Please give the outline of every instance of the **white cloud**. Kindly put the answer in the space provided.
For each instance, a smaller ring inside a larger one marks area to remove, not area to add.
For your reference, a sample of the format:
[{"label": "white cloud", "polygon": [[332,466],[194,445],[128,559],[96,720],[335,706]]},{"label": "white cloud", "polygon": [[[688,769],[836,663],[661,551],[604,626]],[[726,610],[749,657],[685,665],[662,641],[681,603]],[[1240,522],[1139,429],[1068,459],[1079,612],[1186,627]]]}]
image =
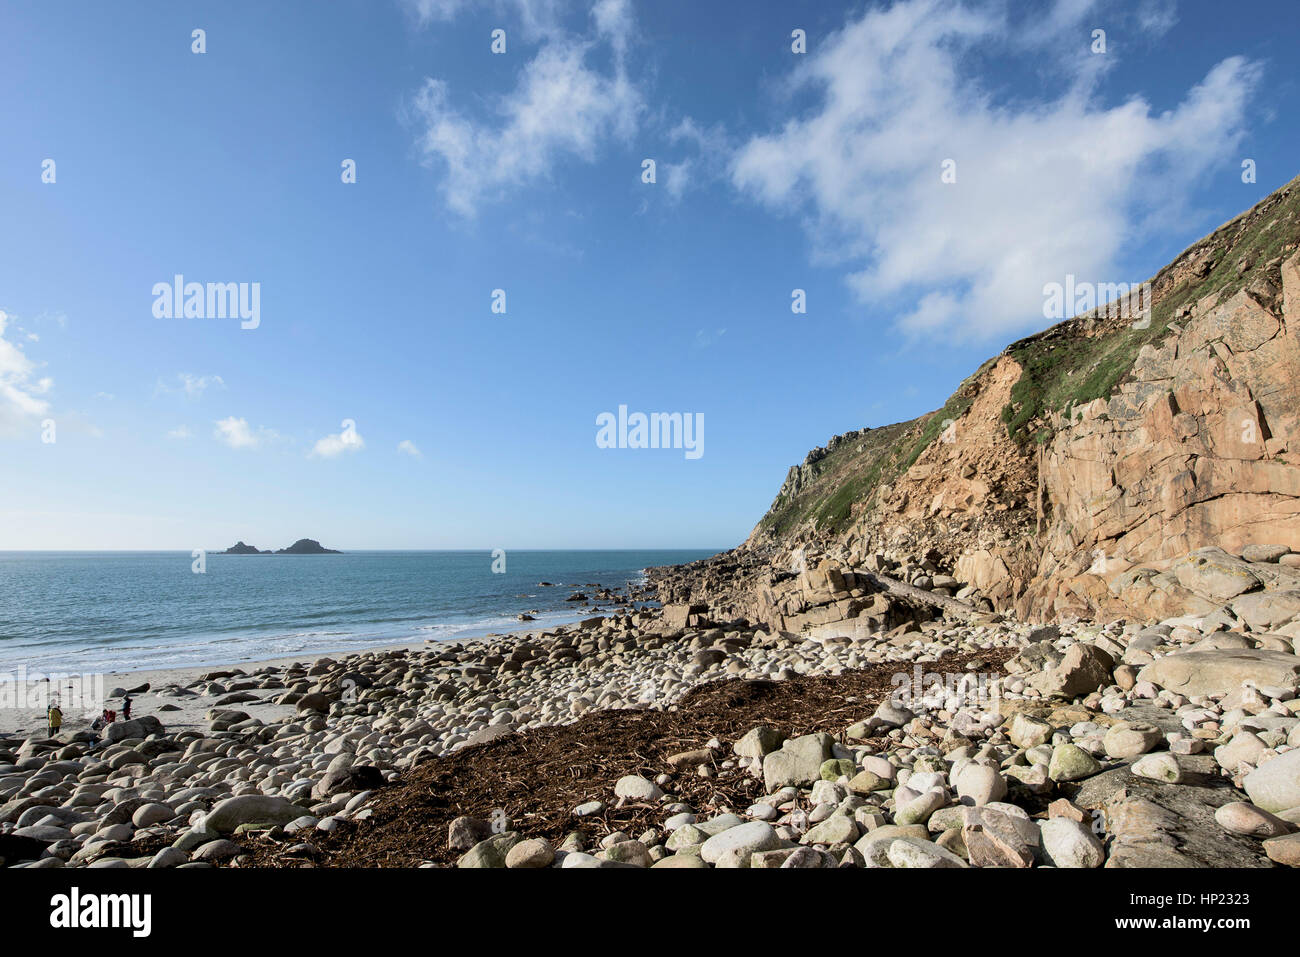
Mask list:
[{"label": "white cloud", "polygon": [[189,373],[179,373],[175,376],[178,383],[174,386],[169,385],[160,379],[155,388],[155,395],[162,394],[183,394],[190,399],[199,399],[208,388],[225,389],[224,379],[218,375],[196,375]]},{"label": "white cloud", "polygon": [[250,449],[259,447],[265,443],[277,440],[280,436],[273,430],[262,427],[253,430],[245,418],[230,416],[215,423],[214,437],[233,449]]},{"label": "white cloud", "polygon": [[167,434],[167,438],[174,440],[186,440],[192,437],[193,433],[187,425],[181,425],[171,430]]},{"label": "white cloud", "polygon": [[419,25],[424,26],[433,22],[448,21],[454,18],[467,4],[467,0],[405,0],[404,4],[416,17]]},{"label": "white cloud", "polygon": [[422,458],[422,454],[413,441],[409,440],[403,440],[398,444],[397,449],[399,453],[408,455],[415,458]]},{"label": "white cloud", "polygon": [[[1221,62],[1172,109],[1157,113],[1140,95],[1106,107],[1093,93],[1098,71],[1080,67],[1073,54],[1059,58],[1064,92],[1004,103],[979,82],[984,60],[994,54],[1029,56],[1031,67],[1049,64],[1062,43],[1087,48],[1088,32],[1074,30],[1093,4],[1066,0],[1054,7],[1054,27],[1037,34],[1036,49],[999,14],[932,0],[904,0],[886,9],[869,12],[819,43],[790,77],[785,93],[816,104],[769,134],[753,137],[736,153],[731,169],[733,184],[764,203],[804,218],[819,261],[848,266],[851,286],[865,303],[897,315],[908,333],[983,338],[1042,323],[1042,286],[1071,274],[1094,281],[1140,281],[1144,276],[1113,275],[1119,252],[1154,210],[1171,219],[1193,182],[1235,155],[1249,95],[1259,80],[1259,66],[1236,56]],[[942,163],[956,161],[956,183],[941,182]]]},{"label": "white cloud", "polygon": [[[629,138],[645,105],[627,75],[624,55],[634,27],[628,0],[603,0],[592,9],[592,36],[583,39],[556,31],[549,34],[534,57],[524,65],[516,88],[493,103],[494,120],[477,121],[454,107],[447,82],[429,77],[413,98],[412,112],[421,129],[418,144],[426,162],[444,169],[443,196],[449,208],[466,217],[473,217],[483,199],[497,198],[510,189],[546,179],[561,157],[592,162],[610,137]],[[612,54],[609,69],[588,65],[590,55],[607,46]]]},{"label": "white cloud", "polygon": [[1178,18],[1176,0],[1142,0],[1135,11],[1137,20],[1140,28],[1156,36],[1162,36],[1177,24]]},{"label": "white cloud", "polygon": [[692,117],[685,117],[668,132],[668,141],[675,147],[685,146],[690,152],[678,161],[666,160],[661,164],[663,185],[671,201],[675,203],[689,190],[709,185],[727,176],[729,161],[734,150],[723,127],[702,128]]},{"label": "white cloud", "polygon": [[20,345],[5,338],[6,329],[12,317],[0,309],[0,436],[12,437],[20,435],[37,425],[49,410],[49,402],[41,397],[53,388],[53,380],[48,377],[36,378],[37,364],[27,356]]},{"label": "white cloud", "polygon": [[559,28],[560,15],[569,4],[563,0],[494,0],[490,3],[480,0],[421,0],[401,0],[402,4],[413,16],[418,26],[423,28],[433,24],[453,21],[463,12],[472,10],[477,13],[490,12],[493,16],[510,18],[499,25],[509,30],[517,24],[525,38],[534,38],[552,33]]},{"label": "white cloud", "polygon": [[356,431],[354,421],[349,419],[343,421],[341,433],[328,435],[316,441],[310,455],[315,457],[332,458],[346,452],[354,452],[364,448],[364,441],[361,435]]},{"label": "white cloud", "polygon": [[628,44],[635,28],[635,18],[630,0],[598,0],[592,8],[591,16],[598,35],[608,40],[612,45],[616,56],[621,59],[625,55]]},{"label": "white cloud", "polygon": [[220,375],[204,376],[196,376],[186,373],[179,376],[181,380],[183,389],[187,396],[194,398],[199,398],[210,385],[219,388],[226,387]]}]

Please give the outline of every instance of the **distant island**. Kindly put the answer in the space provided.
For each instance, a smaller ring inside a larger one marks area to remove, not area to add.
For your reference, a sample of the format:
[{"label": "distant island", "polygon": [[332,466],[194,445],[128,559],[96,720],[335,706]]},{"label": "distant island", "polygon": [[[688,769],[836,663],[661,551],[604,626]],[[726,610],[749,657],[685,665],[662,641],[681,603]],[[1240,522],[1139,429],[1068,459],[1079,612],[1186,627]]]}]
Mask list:
[{"label": "distant island", "polygon": [[269,550],[260,550],[254,546],[248,545],[241,540],[226,550],[223,554],[246,555],[261,555],[280,554],[303,555],[334,554],[343,554],[341,551],[325,548],[316,540],[304,538],[296,541],[291,546],[273,551]]},{"label": "distant island", "polygon": [[271,552],[263,552],[253,546],[249,546],[241,540],[231,547],[225,550],[224,554],[237,554],[241,555],[248,554],[270,554]]}]

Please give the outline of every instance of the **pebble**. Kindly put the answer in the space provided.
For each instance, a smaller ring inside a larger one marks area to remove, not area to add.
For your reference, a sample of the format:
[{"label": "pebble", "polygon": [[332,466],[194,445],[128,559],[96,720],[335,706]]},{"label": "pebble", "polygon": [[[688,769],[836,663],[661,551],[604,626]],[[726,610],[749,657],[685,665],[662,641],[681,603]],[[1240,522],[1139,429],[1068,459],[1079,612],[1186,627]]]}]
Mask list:
[{"label": "pebble", "polygon": [[[1293,866],[1300,813],[1300,709],[1290,688],[1254,689],[1264,699],[1185,697],[1136,679],[1136,668],[1169,649],[1201,640],[1200,626],[1183,622],[1114,671],[1115,684],[1069,701],[1045,697],[1032,687],[1033,671],[1016,673],[1003,689],[1015,709],[1006,718],[954,697],[917,712],[895,702],[866,702],[850,720],[789,741],[780,729],[756,726],[736,740],[689,741],[653,772],[638,762],[612,788],[618,805],[654,805],[658,827],[613,834],[594,855],[588,849],[611,798],[596,787],[571,812],[590,836],[559,845],[527,833],[494,834],[488,819],[458,818],[449,826],[449,845],[464,867],[831,867],[1102,866],[1109,850],[1092,830],[1091,814],[1059,796],[1104,770],[1098,757],[1124,762],[1158,788],[1183,779],[1179,761],[1207,748],[1251,798],[1221,806],[1214,816],[1224,831],[1259,840],[1260,856]],[[601,618],[583,629],[431,645],[427,652],[379,651],[251,676],[234,674],[176,691],[212,699],[208,729],[164,730],[95,744],[70,737],[66,755],[25,745],[16,762],[0,752],[0,832],[42,837],[50,849],[31,866],[224,866],[238,852],[244,831],[277,829],[288,855],[316,855],[300,836],[372,814],[373,792],[419,763],[500,734],[567,722],[592,709],[670,706],[700,683],[729,676],[780,681],[795,674],[837,674],[854,662],[895,661],[906,675],[916,662],[938,662],[958,648],[1030,647],[1028,628],[1012,622],[972,625],[930,621],[896,640],[801,642],[745,628],[684,629],[684,637],[665,641],[629,618]],[[1087,639],[1119,659],[1139,628],[1063,625],[1050,640],[1056,655]],[[232,708],[246,691],[303,707],[284,719],[258,719]],[[700,767],[719,792],[745,779],[754,789],[732,809],[701,798]],[[148,859],[124,857],[141,830],[171,844]],[[344,705],[334,690],[345,673],[362,677],[358,702]],[[1015,803],[1029,791],[1048,807],[1047,820],[1034,821]],[[1155,705],[1174,721],[1155,725],[1129,709]],[[175,745],[155,754],[152,741]],[[680,789],[698,808],[670,794]]]}]

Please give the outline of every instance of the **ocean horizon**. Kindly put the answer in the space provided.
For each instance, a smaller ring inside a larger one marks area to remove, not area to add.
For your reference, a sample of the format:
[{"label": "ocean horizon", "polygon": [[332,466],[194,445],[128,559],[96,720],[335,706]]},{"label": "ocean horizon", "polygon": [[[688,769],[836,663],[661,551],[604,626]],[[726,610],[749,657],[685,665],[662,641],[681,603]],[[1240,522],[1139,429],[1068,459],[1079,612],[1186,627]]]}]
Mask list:
[{"label": "ocean horizon", "polygon": [[[257,662],[302,654],[349,653],[391,644],[474,637],[496,631],[551,627],[585,617],[591,602],[565,600],[590,585],[613,589],[640,583],[647,567],[687,562],[713,554],[718,550],[693,549],[447,550],[373,550],[327,555],[230,555],[210,550],[198,561],[190,551],[0,551],[0,673],[23,669],[27,676],[133,671]],[[518,621],[523,613],[535,615],[535,622]]]}]

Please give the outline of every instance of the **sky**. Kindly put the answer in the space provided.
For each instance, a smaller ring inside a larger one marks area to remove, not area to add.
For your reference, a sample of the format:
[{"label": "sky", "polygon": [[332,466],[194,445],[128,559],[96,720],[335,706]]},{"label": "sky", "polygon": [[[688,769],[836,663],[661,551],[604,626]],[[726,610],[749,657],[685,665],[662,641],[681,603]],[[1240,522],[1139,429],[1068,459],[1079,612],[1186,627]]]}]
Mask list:
[{"label": "sky", "polygon": [[[331,0],[327,2],[8,2],[0,11],[0,550],[279,547],[306,536],[337,548],[728,548],[746,538],[793,464],[837,433],[909,419],[939,407],[962,379],[1013,340],[1042,328],[1045,283],[1143,281],[1197,239],[1300,173],[1296,59],[1300,30],[1292,0],[1205,0],[1050,0],[991,2],[774,0]],[[691,448],[637,448],[636,414],[679,413],[697,427]],[[243,315],[208,309],[208,287],[245,292]],[[599,433],[623,406],[630,431],[622,445]],[[174,276],[201,286],[172,312]]]}]

